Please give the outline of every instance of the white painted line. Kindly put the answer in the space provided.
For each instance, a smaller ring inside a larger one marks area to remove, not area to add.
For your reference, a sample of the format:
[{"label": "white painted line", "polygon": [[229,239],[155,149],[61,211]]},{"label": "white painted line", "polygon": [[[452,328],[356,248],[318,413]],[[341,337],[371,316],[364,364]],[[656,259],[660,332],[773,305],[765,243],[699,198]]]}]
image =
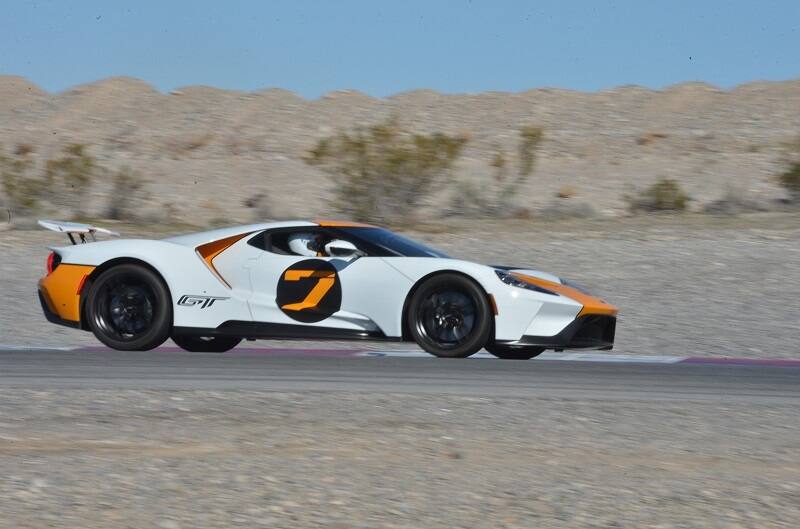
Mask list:
[{"label": "white painted line", "polygon": [[535,359],[546,360],[569,361],[594,362],[655,363],[670,364],[682,362],[686,357],[658,355],[636,355],[618,354],[596,353],[543,353]]},{"label": "white painted line", "polygon": [[[544,352],[533,360],[556,361],[591,362],[606,363],[638,363],[661,364],[672,364],[682,362],[689,357],[658,355],[642,355],[612,354],[599,352],[575,353],[566,353]],[[415,358],[434,358],[429,353],[419,350],[380,350],[378,351],[362,351],[354,354],[360,357],[392,357]],[[0,344],[0,351],[28,351],[32,352],[45,351],[73,351],[83,349],[79,346],[33,346]],[[482,351],[469,357],[476,359],[494,359],[495,357],[488,352]]]},{"label": "white painted line", "polygon": [[[566,353],[544,352],[533,360],[558,361],[597,362],[622,363],[652,363],[671,364],[683,361],[686,357],[658,355],[633,355],[598,353]],[[372,357],[393,357],[416,358],[431,358],[431,355],[423,351],[364,351],[355,356]],[[489,353],[482,351],[470,357],[479,359],[496,358]]]}]

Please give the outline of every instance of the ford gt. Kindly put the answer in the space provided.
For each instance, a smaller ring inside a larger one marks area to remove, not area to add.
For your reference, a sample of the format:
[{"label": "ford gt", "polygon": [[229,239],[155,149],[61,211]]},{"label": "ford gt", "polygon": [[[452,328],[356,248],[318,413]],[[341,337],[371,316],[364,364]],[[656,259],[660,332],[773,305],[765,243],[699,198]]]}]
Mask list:
[{"label": "ford gt", "polygon": [[501,359],[531,359],[546,349],[598,348],[609,349],[613,346],[618,309],[558,276],[522,267],[486,265],[449,257],[442,252],[381,227],[338,221],[301,221],[265,223],[225,228],[156,240],[111,238],[97,242],[95,234],[118,235],[111,231],[86,224],[40,220],[42,227],[68,235],[71,245],[50,248],[46,273],[37,288],[43,311],[48,321],[92,332],[106,346],[119,350],[150,350],[170,338],[182,349],[199,352],[224,352],[246,339],[377,340],[412,341],[437,357],[468,357],[483,348]]}]

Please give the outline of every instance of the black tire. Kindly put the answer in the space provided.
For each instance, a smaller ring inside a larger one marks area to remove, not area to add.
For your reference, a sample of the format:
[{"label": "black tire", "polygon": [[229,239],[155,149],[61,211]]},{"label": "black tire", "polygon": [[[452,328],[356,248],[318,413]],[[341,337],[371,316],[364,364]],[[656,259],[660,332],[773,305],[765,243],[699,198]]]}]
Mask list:
[{"label": "black tire", "polygon": [[136,350],[149,350],[159,346],[169,337],[172,324],[172,310],[170,294],[162,279],[153,271],[143,266],[132,264],[120,264],[105,271],[91,284],[86,302],[86,312],[89,328],[99,340],[110,348],[127,351]]},{"label": "black tire", "polygon": [[242,337],[220,336],[206,337],[187,335],[175,335],[171,338],[178,346],[187,351],[192,352],[207,352],[222,353],[234,348],[242,341]]},{"label": "black tire", "polygon": [[492,328],[492,312],[485,293],[480,286],[468,278],[458,274],[446,273],[432,277],[419,286],[411,298],[408,307],[408,320],[411,337],[422,349],[438,357],[455,358],[468,357],[481,349],[488,341]]},{"label": "black tire", "polygon": [[491,343],[487,343],[484,348],[493,355],[501,359],[518,360],[527,360],[535,357],[541,354],[545,349],[541,347],[525,346],[510,346]]}]

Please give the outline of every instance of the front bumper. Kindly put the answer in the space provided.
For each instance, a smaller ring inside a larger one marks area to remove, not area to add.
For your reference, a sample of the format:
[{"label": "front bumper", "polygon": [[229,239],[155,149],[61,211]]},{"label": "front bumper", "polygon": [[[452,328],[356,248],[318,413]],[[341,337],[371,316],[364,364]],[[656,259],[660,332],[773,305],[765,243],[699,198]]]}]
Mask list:
[{"label": "front bumper", "polygon": [[568,349],[587,348],[609,350],[613,348],[617,316],[607,315],[588,314],[577,318],[556,335],[552,336],[542,336],[524,335],[521,339],[513,341],[498,341],[499,344],[517,346],[536,346],[551,349]]}]

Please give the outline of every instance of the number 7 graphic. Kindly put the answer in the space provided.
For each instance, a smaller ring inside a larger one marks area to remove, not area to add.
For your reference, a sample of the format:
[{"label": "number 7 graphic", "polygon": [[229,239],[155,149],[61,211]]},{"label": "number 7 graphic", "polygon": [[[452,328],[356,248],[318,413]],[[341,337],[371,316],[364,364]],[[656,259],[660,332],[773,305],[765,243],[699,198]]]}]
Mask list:
[{"label": "number 7 graphic", "polygon": [[322,270],[287,270],[283,278],[287,281],[299,281],[305,278],[319,278],[317,283],[302,301],[288,304],[281,306],[283,310],[299,311],[311,308],[316,308],[328,292],[334,286],[336,279],[336,274],[334,271]]}]

